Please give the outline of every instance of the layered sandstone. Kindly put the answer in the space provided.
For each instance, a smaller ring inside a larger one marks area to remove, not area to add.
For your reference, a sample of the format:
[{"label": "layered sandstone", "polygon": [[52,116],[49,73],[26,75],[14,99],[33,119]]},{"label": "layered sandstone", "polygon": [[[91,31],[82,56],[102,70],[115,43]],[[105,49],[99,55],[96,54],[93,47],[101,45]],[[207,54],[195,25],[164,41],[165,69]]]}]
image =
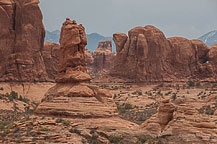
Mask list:
[{"label": "layered sandstone", "polygon": [[44,27],[42,21],[42,14],[38,5],[40,0],[0,0],[0,51],[0,81],[15,81],[22,82],[29,81],[27,82],[43,81],[47,81],[48,77],[46,73],[45,66],[43,62],[43,58],[41,53],[43,48],[44,39],[45,33]]},{"label": "layered sandstone", "polygon": [[58,73],[56,80],[57,84],[53,87],[49,89],[41,103],[37,109],[35,113],[40,115],[59,116],[74,118],[99,118],[117,116],[117,109],[113,101],[111,94],[105,90],[100,89],[97,87],[89,84],[90,78],[89,74],[87,72],[85,56],[85,48],[87,41],[84,27],[82,25],[78,25],[74,20],[72,21],[67,18],[62,27],[60,39],[60,52],[59,58],[60,62],[59,66]]},{"label": "layered sandstone", "polygon": [[189,40],[185,38],[179,37],[174,37],[166,39],[163,33],[158,29],[153,26],[147,26],[145,27],[137,27],[133,29],[128,32],[128,36],[122,33],[116,33],[113,35],[113,39],[116,45],[117,55],[115,59],[115,63],[114,68],[111,72],[112,75],[117,76],[133,79],[140,82],[149,81],[149,82],[158,81],[185,81],[189,79],[206,79],[215,80],[216,78],[212,70],[215,65],[211,65],[207,64],[209,48],[200,40]]},{"label": "layered sandstone", "polygon": [[112,68],[114,63],[115,54],[116,53],[112,52],[112,41],[106,40],[108,41],[103,41],[99,42],[99,44],[97,48],[94,52],[94,67],[96,71],[104,70],[108,70]]},{"label": "layered sandstone", "polygon": [[[189,105],[184,104],[180,104],[175,110],[171,103],[168,103],[164,104],[165,102],[164,100],[163,104],[161,104],[159,108],[159,112],[144,123],[141,126],[142,129],[144,129],[151,134],[156,137],[160,137],[165,140],[164,141],[168,142],[179,143],[216,143],[217,141],[217,126],[215,122],[215,121],[217,117],[213,116],[201,115],[197,110],[193,108]],[[167,111],[162,111],[162,109],[166,110]]]}]

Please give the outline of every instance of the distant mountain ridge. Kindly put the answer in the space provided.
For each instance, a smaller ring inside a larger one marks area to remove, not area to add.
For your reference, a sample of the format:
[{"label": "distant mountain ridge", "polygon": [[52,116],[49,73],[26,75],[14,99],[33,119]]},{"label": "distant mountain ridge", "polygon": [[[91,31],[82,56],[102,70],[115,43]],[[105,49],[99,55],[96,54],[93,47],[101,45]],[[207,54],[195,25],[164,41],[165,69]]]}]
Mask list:
[{"label": "distant mountain ridge", "polygon": [[[90,33],[92,34],[87,34],[87,41],[88,43],[86,47],[91,51],[93,52],[97,47],[99,42],[102,41],[108,40],[112,40],[112,37],[105,37],[97,33]],[[60,32],[61,31],[57,30],[52,32],[46,31],[45,41],[49,41],[59,43],[60,33]],[[116,51],[114,42],[113,41],[112,48],[114,52]]]},{"label": "distant mountain ridge", "polygon": [[212,30],[214,31],[209,32],[202,36],[198,38],[198,39],[202,41],[209,46],[212,46],[213,44],[217,44],[217,30]]}]

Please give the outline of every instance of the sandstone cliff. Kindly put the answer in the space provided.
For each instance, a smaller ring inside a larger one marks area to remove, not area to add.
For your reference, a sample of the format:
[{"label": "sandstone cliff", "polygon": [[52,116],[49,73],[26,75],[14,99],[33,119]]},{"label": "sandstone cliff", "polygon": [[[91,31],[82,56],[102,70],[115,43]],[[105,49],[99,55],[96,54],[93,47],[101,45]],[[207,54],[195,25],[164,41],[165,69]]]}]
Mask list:
[{"label": "sandstone cliff", "polygon": [[187,81],[188,79],[205,80],[210,80],[214,81],[216,78],[216,73],[212,71],[215,65],[211,64],[207,64],[209,48],[200,40],[190,40],[180,37],[174,37],[166,39],[163,33],[158,29],[153,26],[148,26],[144,27],[137,27],[133,29],[128,32],[128,36],[122,33],[116,33],[113,35],[113,39],[116,45],[117,53],[115,60],[114,68],[111,72],[111,75],[123,77],[133,79],[137,81],[141,82],[168,81]]},{"label": "sandstone cliff", "polygon": [[50,80],[55,81],[55,76],[56,78],[58,68],[59,60],[59,50],[60,48],[59,44],[55,43],[53,43],[48,41],[44,43],[44,47],[42,51],[42,54],[46,70],[47,73]]},{"label": "sandstone cliff", "polygon": [[40,0],[0,0],[0,51],[0,81],[11,81],[26,82],[45,81],[49,79],[46,73],[45,66],[43,62],[42,54],[41,54],[43,47],[45,31],[42,21],[42,14],[38,5]]}]

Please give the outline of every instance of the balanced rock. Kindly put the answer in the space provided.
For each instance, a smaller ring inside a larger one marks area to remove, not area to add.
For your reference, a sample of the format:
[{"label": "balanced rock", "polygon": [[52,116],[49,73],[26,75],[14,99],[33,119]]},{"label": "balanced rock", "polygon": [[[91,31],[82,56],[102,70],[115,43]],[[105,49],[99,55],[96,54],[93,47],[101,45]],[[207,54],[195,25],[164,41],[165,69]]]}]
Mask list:
[{"label": "balanced rock", "polygon": [[75,21],[70,21],[72,20],[68,19],[63,24],[61,32],[60,44],[60,64],[57,77],[57,83],[53,88],[49,89],[41,103],[35,112],[35,114],[41,115],[56,116],[68,117],[73,118],[100,118],[117,116],[117,109],[115,104],[110,93],[95,86],[89,84],[90,78],[89,74],[87,72],[85,57],[85,48],[87,41],[84,27],[81,25],[77,25]]},{"label": "balanced rock", "polygon": [[107,41],[103,41],[99,42],[99,44],[97,48],[94,52],[94,67],[96,71],[104,70],[108,70],[112,68],[113,66],[115,55],[114,51],[113,53],[112,50],[112,41],[108,40]]},{"label": "balanced rock", "polygon": [[48,77],[46,73],[45,66],[43,62],[43,58],[41,53],[43,48],[44,39],[45,33],[44,27],[42,21],[42,14],[38,5],[40,0],[0,0],[0,59],[1,63],[0,64],[0,81],[11,81],[24,82],[47,81]]}]

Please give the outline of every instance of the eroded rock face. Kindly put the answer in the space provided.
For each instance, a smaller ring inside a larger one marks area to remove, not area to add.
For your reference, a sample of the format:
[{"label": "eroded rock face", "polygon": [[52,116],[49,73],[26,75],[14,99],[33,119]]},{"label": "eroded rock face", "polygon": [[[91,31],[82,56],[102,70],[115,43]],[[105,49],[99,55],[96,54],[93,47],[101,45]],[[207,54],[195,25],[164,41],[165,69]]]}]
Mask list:
[{"label": "eroded rock face", "polygon": [[151,117],[151,118],[143,123],[141,127],[143,127],[147,129],[148,131],[149,129],[151,134],[152,133],[158,134],[159,132],[160,131],[164,129],[167,125],[173,118],[173,113],[175,109],[175,106],[171,103],[170,102],[168,98],[167,100],[163,100],[160,105],[159,108],[159,112]]},{"label": "eroded rock face", "polygon": [[58,75],[56,79],[57,82],[66,82],[85,81],[89,81],[90,77],[87,73],[86,63],[85,56],[85,47],[87,44],[87,40],[84,27],[81,25],[77,25],[77,23],[68,19],[63,23],[63,25],[61,30],[60,43],[60,58]]},{"label": "eroded rock face", "polygon": [[88,73],[94,72],[93,71],[94,61],[93,52],[92,52],[86,48],[85,51],[85,56],[87,64],[87,69]]},{"label": "eroded rock face", "polygon": [[0,51],[0,81],[13,81],[24,82],[47,81],[48,79],[43,61],[41,52],[43,48],[44,38],[45,32],[44,27],[42,21],[42,14],[38,5],[39,1],[37,0],[0,0]]},{"label": "eroded rock face", "polygon": [[59,61],[59,51],[60,47],[59,44],[50,42],[48,41],[47,40],[44,44],[44,47],[42,51],[42,55],[43,57],[46,70],[47,73],[50,80],[55,81],[55,78],[57,74]]},{"label": "eroded rock face", "polygon": [[[161,118],[164,118],[159,116],[161,112],[160,110],[158,114],[157,114],[153,116],[143,124],[142,123],[141,127],[155,136],[162,137],[163,137],[165,141],[169,141],[176,143],[185,143],[183,142],[192,143],[216,143],[217,141],[217,137],[216,133],[217,131],[217,127],[215,123],[216,117],[217,116],[210,117],[206,115],[200,115],[198,111],[190,106],[191,105],[183,104],[179,105],[176,109],[176,111],[166,104],[167,105],[161,105],[160,108],[171,110],[170,112],[174,111],[172,115],[172,113],[166,112],[171,116],[167,117],[167,115],[163,121],[164,125],[165,124],[163,129],[158,128],[163,124],[161,123]],[[168,124],[165,123],[168,121],[164,121],[165,119],[168,120],[167,118],[171,118]]]},{"label": "eroded rock face", "polygon": [[106,40],[108,41],[103,41],[99,42],[99,44],[97,48],[94,52],[94,69],[97,71],[104,70],[108,70],[112,68],[113,66],[115,55],[114,51],[113,53],[112,50],[112,41]]},{"label": "eroded rock face", "polygon": [[114,69],[110,73],[115,76],[118,76],[135,80],[138,82],[173,81],[185,81],[191,79],[202,80],[215,80],[216,77],[213,70],[216,66],[212,64],[207,64],[209,48],[200,40],[189,40],[185,38],[179,37],[174,37],[166,39],[163,33],[158,29],[153,26],[148,26],[144,27],[137,27],[133,29],[128,32],[128,37],[124,34],[120,33],[116,33],[113,35],[113,39],[116,45],[117,51],[117,55],[115,59]]},{"label": "eroded rock face", "polygon": [[159,137],[163,137],[165,141],[171,141],[177,143],[183,142],[187,142],[191,143],[193,142],[202,143],[200,142],[207,143],[213,143],[217,142],[216,139],[217,137],[216,132],[217,128],[214,121],[215,121],[216,117],[216,116],[211,117],[204,115],[200,115],[196,109],[187,104],[181,104],[175,109],[174,105],[169,102],[168,100],[163,100],[159,108],[159,112],[151,117],[150,119],[144,122],[140,127],[144,129],[155,136]]},{"label": "eroded rock face", "polygon": [[87,49],[85,49],[85,55],[87,63],[88,68],[89,67],[93,66],[94,62],[93,53]]},{"label": "eroded rock face", "polygon": [[137,80],[138,81],[149,81],[170,80],[171,78],[170,72],[171,68],[166,62],[171,51],[169,43],[163,33],[158,29],[153,26],[148,26],[144,27],[137,27],[133,29],[128,32],[129,38],[125,34],[117,33],[114,34],[113,39],[116,45],[117,50],[117,54],[114,69],[111,73],[115,75],[121,76]]},{"label": "eroded rock face", "polygon": [[116,106],[113,101],[112,96],[110,93],[95,86],[89,85],[90,77],[87,72],[85,56],[85,47],[87,43],[86,39],[85,28],[81,25],[77,25],[77,23],[67,18],[62,27],[60,42],[60,64],[56,81],[58,81],[56,85],[50,89],[49,89],[41,103],[35,112],[35,114],[41,115],[56,116],[68,117],[73,118],[100,118],[117,116],[117,110]]},{"label": "eroded rock face", "polygon": [[217,44],[215,44],[211,46],[210,45],[209,50],[208,57],[208,61],[215,63],[217,63]]}]

